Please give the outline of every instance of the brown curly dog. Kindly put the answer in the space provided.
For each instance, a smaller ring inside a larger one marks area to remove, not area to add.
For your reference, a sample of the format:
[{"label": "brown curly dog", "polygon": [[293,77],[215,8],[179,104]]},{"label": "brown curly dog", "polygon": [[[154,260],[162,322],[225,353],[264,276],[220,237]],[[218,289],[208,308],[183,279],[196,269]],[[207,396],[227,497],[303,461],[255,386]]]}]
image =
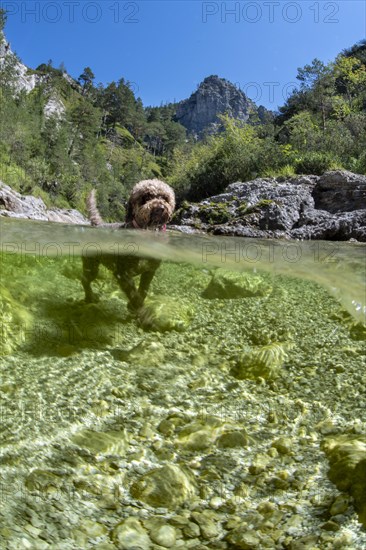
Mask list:
[{"label": "brown curly dog", "polygon": [[[93,226],[132,229],[150,229],[164,231],[173,214],[175,206],[175,194],[168,184],[156,179],[142,181],[135,185],[128,200],[126,219],[125,223],[121,224],[117,223],[109,224],[103,222],[96,205],[95,193],[93,190],[88,198],[87,203],[90,221]],[[82,282],[85,293],[85,302],[91,302],[98,301],[98,297],[92,291],[91,284],[98,274],[99,265],[102,264],[112,271],[120,287],[128,298],[128,310],[137,311],[143,304],[156,271],[162,261],[151,259],[147,260],[133,255],[106,254],[82,257],[83,269]],[[135,275],[140,275],[140,281],[137,289],[134,279]]]}]

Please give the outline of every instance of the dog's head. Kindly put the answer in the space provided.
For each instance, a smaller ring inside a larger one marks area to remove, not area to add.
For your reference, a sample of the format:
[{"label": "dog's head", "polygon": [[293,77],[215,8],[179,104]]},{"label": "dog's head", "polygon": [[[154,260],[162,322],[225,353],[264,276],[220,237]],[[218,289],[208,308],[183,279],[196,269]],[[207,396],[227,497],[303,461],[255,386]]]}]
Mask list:
[{"label": "dog's head", "polygon": [[144,180],[135,185],[132,191],[128,202],[126,220],[127,223],[132,223],[135,227],[145,229],[150,228],[157,229],[162,228],[165,224],[169,222],[173,214],[175,206],[175,197],[174,192],[170,186],[163,182],[157,179]]}]

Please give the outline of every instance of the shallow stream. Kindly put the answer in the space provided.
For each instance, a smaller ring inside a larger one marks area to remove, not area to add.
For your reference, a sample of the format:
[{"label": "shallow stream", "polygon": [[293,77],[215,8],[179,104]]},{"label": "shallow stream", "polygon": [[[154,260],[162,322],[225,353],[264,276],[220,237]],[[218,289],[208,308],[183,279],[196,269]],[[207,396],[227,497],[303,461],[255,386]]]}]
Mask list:
[{"label": "shallow stream", "polygon": [[[366,433],[365,309],[366,303],[366,246],[355,243],[274,241],[102,229],[6,219],[1,219],[1,268],[2,348],[0,374],[0,546],[7,549],[160,548],[310,548],[366,548],[366,532],[349,494],[340,492],[328,478],[329,464],[322,446],[327,437],[349,434],[363,438]],[[150,288],[145,309],[136,317],[129,313],[125,297],[108,269],[100,268],[100,278],[92,285],[101,298],[95,305],[83,302],[81,255],[102,254],[132,254],[163,260]]]}]

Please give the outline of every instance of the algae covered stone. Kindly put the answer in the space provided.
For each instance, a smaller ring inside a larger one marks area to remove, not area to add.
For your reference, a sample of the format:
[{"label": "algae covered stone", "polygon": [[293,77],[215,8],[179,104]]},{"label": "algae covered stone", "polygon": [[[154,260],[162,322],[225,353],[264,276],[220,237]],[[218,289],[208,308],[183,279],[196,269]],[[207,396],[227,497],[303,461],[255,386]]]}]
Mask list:
[{"label": "algae covered stone", "polygon": [[104,525],[99,522],[87,518],[83,518],[78,526],[81,531],[86,533],[90,539],[91,538],[102,537],[108,533],[108,528]]},{"label": "algae covered stone", "polygon": [[178,441],[177,440],[178,445],[188,450],[195,451],[201,451],[208,448],[215,443],[218,436],[221,435],[223,428],[223,424],[221,420],[213,416],[209,416],[204,420],[196,420],[183,427],[179,434]]},{"label": "algae covered stone", "polygon": [[337,487],[341,491],[347,491],[353,496],[355,507],[359,515],[360,522],[366,527],[366,436],[349,434],[329,437],[323,442],[323,448],[331,465],[328,474],[329,478]]},{"label": "algae covered stone", "polygon": [[165,524],[161,522],[160,526],[159,524],[155,525],[150,531],[150,537],[152,541],[161,546],[165,548],[170,548],[175,545],[176,541],[176,531],[174,527],[170,525]]},{"label": "algae covered stone", "polygon": [[208,510],[204,510],[203,512],[192,512],[192,520],[199,525],[200,530],[201,534],[204,539],[209,539],[217,537],[220,533],[218,525],[218,517],[216,513]]},{"label": "algae covered stone", "polygon": [[343,514],[347,511],[349,503],[349,497],[344,494],[340,494],[342,495],[338,495],[332,504],[330,509],[329,512],[331,516],[340,515],[338,514]]},{"label": "algae covered stone", "polygon": [[160,366],[164,359],[165,355],[165,350],[164,345],[159,342],[141,341],[141,342],[129,350],[117,349],[111,351],[111,355],[116,359],[136,365],[141,365]]},{"label": "algae covered stone", "polygon": [[61,477],[47,470],[35,469],[28,475],[25,481],[25,485],[28,490],[33,491],[38,491],[42,493],[51,493],[56,491],[60,489],[63,485],[63,481]]},{"label": "algae covered stone", "polygon": [[144,306],[138,313],[138,320],[140,324],[144,329],[158,331],[162,332],[175,330],[178,331],[184,331],[188,326],[193,315],[193,311],[192,307],[185,304],[180,300],[176,300],[165,296],[152,299],[147,299]]},{"label": "algae covered stone", "polygon": [[131,495],[135,498],[141,500],[154,507],[164,507],[173,509],[182,504],[194,496],[197,489],[193,474],[187,467],[181,467],[172,464],[156,469],[141,476],[131,487]]},{"label": "algae covered stone", "polygon": [[152,542],[138,519],[133,517],[129,517],[124,520],[115,527],[112,533],[112,539],[119,549],[124,550],[130,550],[134,548],[141,550],[149,550],[152,546]]},{"label": "algae covered stone", "polygon": [[236,430],[237,431],[229,431],[221,435],[218,439],[217,443],[218,447],[225,448],[229,448],[246,447],[249,443],[249,439],[245,432]]},{"label": "algae covered stone", "polygon": [[260,378],[269,379],[273,379],[279,376],[284,363],[288,358],[287,351],[294,345],[291,343],[274,342],[268,345],[254,348],[248,348],[237,358],[236,363],[230,372],[236,379],[256,379]]},{"label": "algae covered stone", "polygon": [[125,453],[128,446],[128,438],[125,430],[117,431],[111,431],[101,432],[89,430],[82,430],[74,435],[71,439],[73,443],[80,447],[89,451],[94,454],[114,455],[123,456]]},{"label": "algae covered stone", "polygon": [[292,453],[294,446],[295,443],[293,439],[288,437],[281,437],[277,439],[272,443],[272,447],[276,449],[281,455],[289,455]]},{"label": "algae covered stone", "polygon": [[226,270],[222,268],[218,268],[213,274],[210,282],[202,294],[203,297],[211,299],[215,298],[224,299],[231,299],[247,297],[260,297],[267,296],[272,293],[272,288],[264,278],[264,277],[248,272],[239,272]]},{"label": "algae covered stone", "polygon": [[231,531],[227,536],[225,540],[235,548],[246,550],[252,550],[260,547],[261,543],[261,539],[260,539],[255,531],[249,529],[245,526],[241,526]]}]

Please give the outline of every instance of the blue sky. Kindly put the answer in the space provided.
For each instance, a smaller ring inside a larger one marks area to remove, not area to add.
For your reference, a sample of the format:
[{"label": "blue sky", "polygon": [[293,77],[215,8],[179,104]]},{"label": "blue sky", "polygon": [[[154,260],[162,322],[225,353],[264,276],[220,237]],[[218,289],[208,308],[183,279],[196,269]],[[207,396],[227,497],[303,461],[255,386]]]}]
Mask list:
[{"label": "blue sky", "polygon": [[131,82],[136,95],[140,96],[145,106],[187,98],[207,75],[216,74],[235,83],[257,103],[274,110],[281,105],[296,81],[297,68],[309,63],[316,57],[325,62],[333,60],[338,53],[366,36],[366,4],[364,0],[325,1],[224,1],[178,0],[153,0],[137,1],[104,0],[100,1],[78,0],[0,0],[0,6],[9,11],[6,34],[12,48],[27,66],[34,68],[50,59],[57,68],[62,61],[71,75],[77,78],[86,66],[91,66],[98,82],[107,83],[122,77]]}]

